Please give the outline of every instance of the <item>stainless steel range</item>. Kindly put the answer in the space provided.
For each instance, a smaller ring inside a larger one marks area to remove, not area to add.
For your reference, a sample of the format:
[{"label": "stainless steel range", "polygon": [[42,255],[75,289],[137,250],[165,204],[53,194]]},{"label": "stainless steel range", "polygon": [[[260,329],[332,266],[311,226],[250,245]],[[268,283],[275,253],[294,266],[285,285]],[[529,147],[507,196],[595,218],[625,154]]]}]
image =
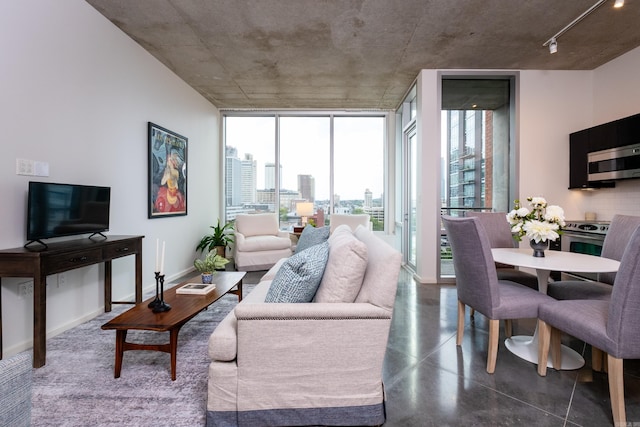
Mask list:
[{"label": "stainless steel range", "polygon": [[[560,250],[586,254],[600,256],[604,240],[609,228],[609,222],[601,221],[597,222],[579,221],[568,221],[561,236]],[[597,280],[597,274],[581,273],[572,273],[570,276],[591,280]],[[563,279],[570,279],[573,277],[563,277]]]}]

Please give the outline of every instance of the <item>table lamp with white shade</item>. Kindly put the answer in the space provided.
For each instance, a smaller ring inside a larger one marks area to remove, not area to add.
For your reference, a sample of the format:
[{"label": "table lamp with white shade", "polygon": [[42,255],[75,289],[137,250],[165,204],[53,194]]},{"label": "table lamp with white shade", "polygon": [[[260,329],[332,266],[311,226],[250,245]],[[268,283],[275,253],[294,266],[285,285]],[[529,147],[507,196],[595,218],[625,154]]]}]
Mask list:
[{"label": "table lamp with white shade", "polygon": [[300,202],[296,204],[296,211],[297,215],[301,217],[301,224],[303,227],[306,226],[308,218],[306,217],[313,215],[314,204],[311,202]]}]

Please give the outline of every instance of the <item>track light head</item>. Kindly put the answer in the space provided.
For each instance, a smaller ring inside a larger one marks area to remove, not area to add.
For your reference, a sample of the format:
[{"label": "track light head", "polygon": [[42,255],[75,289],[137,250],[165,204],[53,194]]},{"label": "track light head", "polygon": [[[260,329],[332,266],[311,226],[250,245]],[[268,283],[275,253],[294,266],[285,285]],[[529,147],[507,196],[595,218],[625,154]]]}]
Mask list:
[{"label": "track light head", "polygon": [[550,54],[553,54],[557,52],[557,40],[554,38],[552,38],[549,43],[549,50]]},{"label": "track light head", "polygon": [[624,3],[624,0],[615,0],[613,8],[619,8],[623,7]]}]

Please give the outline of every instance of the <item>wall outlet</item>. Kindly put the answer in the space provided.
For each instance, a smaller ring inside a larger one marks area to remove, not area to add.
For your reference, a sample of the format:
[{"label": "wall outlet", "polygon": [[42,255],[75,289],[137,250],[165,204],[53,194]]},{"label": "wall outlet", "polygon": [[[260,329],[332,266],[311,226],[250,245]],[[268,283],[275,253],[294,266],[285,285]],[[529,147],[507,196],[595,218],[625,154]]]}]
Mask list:
[{"label": "wall outlet", "polygon": [[32,280],[28,281],[19,283],[18,288],[18,293],[21,299],[22,298],[29,297],[33,297],[34,288],[34,284]]}]

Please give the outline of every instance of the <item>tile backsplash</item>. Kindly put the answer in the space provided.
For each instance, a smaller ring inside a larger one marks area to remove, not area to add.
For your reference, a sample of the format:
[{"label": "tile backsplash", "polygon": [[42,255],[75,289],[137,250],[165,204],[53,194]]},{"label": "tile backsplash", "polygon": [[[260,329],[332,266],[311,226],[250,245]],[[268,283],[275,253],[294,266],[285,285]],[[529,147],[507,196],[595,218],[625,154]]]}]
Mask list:
[{"label": "tile backsplash", "polygon": [[615,214],[623,214],[640,216],[640,180],[636,179],[629,179],[631,180],[617,181],[615,188],[602,189],[587,193],[585,201],[585,212],[596,212],[598,220],[611,220]]}]

